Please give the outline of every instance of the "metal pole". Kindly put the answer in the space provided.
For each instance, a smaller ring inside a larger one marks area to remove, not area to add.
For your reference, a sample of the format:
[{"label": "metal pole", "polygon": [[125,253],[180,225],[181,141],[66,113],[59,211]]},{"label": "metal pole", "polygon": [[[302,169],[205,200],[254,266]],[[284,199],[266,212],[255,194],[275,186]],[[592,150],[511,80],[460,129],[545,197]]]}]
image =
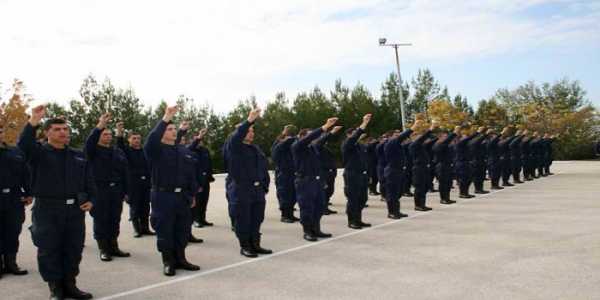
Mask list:
[{"label": "metal pole", "polygon": [[404,101],[403,97],[402,82],[401,77],[399,60],[398,49],[398,45],[394,45],[396,60],[397,69],[398,81],[398,89],[400,105],[401,115],[401,119],[402,131],[403,129],[404,131],[406,122],[405,122]]}]

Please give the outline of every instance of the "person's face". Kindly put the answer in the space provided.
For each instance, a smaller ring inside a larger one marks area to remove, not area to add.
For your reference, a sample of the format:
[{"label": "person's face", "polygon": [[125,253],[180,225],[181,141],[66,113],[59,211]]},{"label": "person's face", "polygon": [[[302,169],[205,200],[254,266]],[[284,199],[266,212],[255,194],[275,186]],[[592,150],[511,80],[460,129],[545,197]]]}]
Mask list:
[{"label": "person's face", "polygon": [[50,128],[47,130],[46,135],[49,143],[53,144],[57,144],[64,145],[68,144],[70,139],[70,130],[67,124],[52,124]]},{"label": "person's face", "polygon": [[112,131],[108,129],[104,129],[101,134],[99,141],[100,144],[105,145],[109,145],[112,141]]},{"label": "person's face", "polygon": [[255,134],[254,131],[254,126],[250,127],[244,139],[244,142],[248,143],[252,143],[254,139]]},{"label": "person's face", "polygon": [[129,136],[128,141],[131,147],[136,148],[142,147],[141,146],[141,135],[137,134]]},{"label": "person's face", "polygon": [[175,125],[173,124],[169,124],[166,129],[163,135],[162,139],[164,143],[173,143],[176,141],[177,135],[177,130]]}]

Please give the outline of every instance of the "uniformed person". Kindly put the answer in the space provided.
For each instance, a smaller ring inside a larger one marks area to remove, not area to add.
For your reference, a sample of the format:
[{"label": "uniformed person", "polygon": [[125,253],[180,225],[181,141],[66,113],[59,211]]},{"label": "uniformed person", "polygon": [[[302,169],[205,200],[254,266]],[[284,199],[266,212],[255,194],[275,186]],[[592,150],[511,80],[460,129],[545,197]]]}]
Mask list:
[{"label": "uniformed person", "polygon": [[195,154],[198,164],[197,169],[199,181],[199,186],[198,191],[196,194],[196,206],[192,210],[192,217],[195,228],[210,227],[214,225],[213,223],[207,221],[206,215],[210,192],[210,184],[215,181],[213,174],[212,160],[208,149],[203,144],[204,139],[208,131],[205,127],[199,131],[198,135],[194,136],[192,143],[187,148]]},{"label": "uniformed person", "polygon": [[546,176],[550,175],[554,175],[554,174],[550,172],[550,166],[552,165],[553,159],[553,149],[552,145],[555,139],[555,135],[545,134],[544,138],[545,142],[544,159],[544,173]]},{"label": "uniformed person", "polygon": [[318,148],[310,145],[325,132],[326,132],[337,122],[337,118],[329,118],[323,126],[313,130],[303,129],[298,133],[298,138],[292,145],[292,151],[296,174],[295,185],[297,198],[300,209],[300,220],[303,230],[303,238],[308,241],[314,242],[319,238],[326,238],[331,237],[331,234],[322,232],[320,221],[326,207],[325,180],[322,176],[321,160],[318,154]]},{"label": "uniformed person", "polygon": [[45,106],[38,106],[32,109],[32,114],[19,139],[18,146],[24,153],[32,173],[32,191],[35,201],[32,211],[32,224],[30,228],[34,244],[38,249],[38,267],[43,280],[48,282],[52,299],[72,298],[77,299],[92,299],[92,294],[77,289],[76,280],[79,270],[85,238],[85,212],[92,209],[96,193],[91,167],[83,153],[68,146],[70,136],[69,128],[64,119],[50,119],[43,123],[48,142],[43,144],[36,143],[36,132],[46,111]]},{"label": "uniformed person", "polygon": [[486,194],[490,192],[485,190],[484,190],[483,186],[485,178],[486,173],[485,162],[485,154],[486,150],[484,146],[482,145],[485,140],[487,136],[485,127],[481,126],[478,130],[476,135],[468,144],[470,159],[471,172],[472,176],[471,176],[475,191],[476,194]]},{"label": "uniformed person", "polygon": [[499,184],[502,173],[502,168],[500,160],[500,153],[499,144],[501,136],[496,133],[494,129],[488,129],[487,133],[488,139],[486,143],[487,153],[487,163],[491,184],[491,189],[495,190],[499,190],[504,189]]},{"label": "uniformed person", "polygon": [[529,181],[533,180],[531,172],[531,166],[532,168],[531,159],[531,155],[530,157],[531,151],[530,142],[531,138],[527,129],[526,128],[523,132],[524,137],[521,141],[520,145],[519,145],[521,153],[521,157],[523,176],[525,181]]},{"label": "uniformed person", "polygon": [[414,209],[417,211],[428,211],[433,209],[426,206],[426,194],[428,190],[428,182],[430,179],[430,167],[427,165],[430,161],[429,155],[425,148],[424,144],[427,139],[431,137],[432,131],[439,128],[439,123],[433,120],[431,127],[421,132],[418,132],[410,146],[410,150],[413,160],[413,173],[413,183],[415,188],[414,195]]},{"label": "uniformed person", "polygon": [[432,134],[423,144],[425,151],[427,151],[427,159],[428,157],[427,165],[429,172],[427,183],[427,190],[430,192],[438,192],[434,185],[434,180],[436,177],[435,167],[436,163],[435,158],[433,151],[433,145],[438,141],[434,131]]},{"label": "uniformed person", "polygon": [[148,163],[145,157],[142,145],[142,135],[136,132],[129,132],[126,145],[125,141],[124,132],[125,130],[123,122],[118,122],[116,128],[117,146],[123,151],[128,162],[128,195],[127,199],[130,207],[129,213],[134,231],[134,237],[138,238],[144,235],[156,235],[150,229],[149,225],[150,207],[150,172]]},{"label": "uniformed person", "polygon": [[335,191],[335,180],[337,176],[337,167],[335,158],[333,153],[327,146],[328,141],[342,129],[342,126],[336,126],[329,131],[323,133],[317,140],[313,141],[311,147],[315,147],[318,156],[321,163],[321,176],[325,184],[324,188],[325,192],[325,204],[323,214],[326,215],[337,214],[337,211],[332,210],[329,208],[330,200]]},{"label": "uniformed person", "polygon": [[511,171],[510,150],[509,146],[512,141],[515,137],[511,132],[511,127],[505,127],[501,133],[501,138],[498,144],[499,165],[501,170],[502,186],[507,187],[514,186],[510,181]]},{"label": "uniformed person", "polygon": [[510,156],[511,166],[511,170],[513,178],[513,183],[518,184],[524,183],[520,179],[520,174],[523,167],[521,157],[521,149],[520,145],[524,136],[522,133],[522,130],[517,130],[513,139],[509,144]]},{"label": "uniformed person", "polygon": [[294,163],[291,149],[291,145],[296,141],[296,137],[294,133],[295,129],[294,125],[286,125],[281,133],[273,144],[271,150],[271,154],[275,167],[275,180],[276,194],[279,202],[279,206],[281,213],[281,222],[286,223],[293,223],[298,221],[301,219],[296,218],[293,213],[296,202],[296,193],[294,183],[295,178],[294,171]]},{"label": "uniformed person", "polygon": [[19,248],[19,236],[22,230],[22,225],[25,219],[25,207],[32,203],[30,183],[31,177],[26,163],[24,154],[17,148],[7,145],[4,140],[4,131],[3,124],[0,124],[0,167],[0,209],[0,278],[2,278],[2,274],[25,275],[29,273],[25,270],[21,269],[17,264],[16,259]]},{"label": "uniformed person", "polygon": [[396,130],[387,140],[384,147],[386,165],[384,171],[384,178],[386,185],[386,197],[388,212],[388,218],[393,219],[398,219],[409,216],[400,211],[400,199],[403,193],[406,168],[406,162],[407,158],[402,147],[402,143],[421,125],[422,121],[417,121],[411,128],[404,131]]},{"label": "uniformed person", "polygon": [[106,127],[111,118],[110,113],[105,113],[100,118],[97,125],[91,132],[86,141],[85,148],[85,152],[88,160],[92,167],[94,177],[97,189],[97,196],[94,207],[91,211],[93,219],[94,238],[96,239],[100,253],[100,259],[103,261],[111,261],[113,257],[130,257],[129,253],[121,251],[118,244],[118,237],[120,233],[120,223],[124,199],[127,195],[128,183],[128,165],[124,152],[117,147],[111,147],[112,137],[112,132]]},{"label": "uniformed person", "polygon": [[454,147],[456,154],[455,170],[457,179],[459,186],[459,198],[471,198],[475,196],[469,194],[469,187],[471,183],[472,177],[472,169],[470,163],[470,156],[468,144],[471,140],[477,136],[477,131],[469,135],[469,127],[463,127],[461,130],[461,137],[458,138]]},{"label": "uniformed person", "polygon": [[533,135],[533,139],[530,143],[532,160],[533,160],[532,165],[532,176],[535,178],[540,178],[543,171],[542,163],[543,149],[542,140],[537,130]]},{"label": "uniformed person", "polygon": [[456,202],[450,199],[450,192],[453,178],[452,175],[452,164],[453,160],[452,153],[449,148],[449,145],[460,132],[460,126],[454,127],[454,132],[442,132],[432,148],[435,158],[435,169],[439,184],[440,203],[446,205],[455,203]]},{"label": "uniformed person", "polygon": [[407,157],[406,164],[406,168],[404,184],[404,191],[403,196],[410,197],[414,197],[414,193],[411,192],[411,187],[413,184],[413,176],[412,172],[413,168],[413,157],[410,151],[410,146],[412,143],[412,136],[407,138],[405,142],[402,144],[404,151],[405,156]]},{"label": "uniformed person", "polygon": [[367,143],[368,168],[369,182],[369,194],[374,196],[378,196],[381,194],[377,190],[377,186],[379,182],[379,179],[377,171],[377,167],[378,165],[376,149],[377,145],[379,144],[377,139],[370,137]]},{"label": "uniformed person", "polygon": [[347,138],[342,145],[342,150],[344,169],[344,189],[347,200],[346,210],[348,221],[348,226],[352,229],[360,229],[371,226],[371,224],[363,222],[362,217],[362,211],[366,204],[368,197],[368,182],[367,167],[366,147],[358,142],[361,136],[362,136],[372,117],[371,113],[363,116],[362,124],[356,129],[351,128],[346,131]]},{"label": "uniformed person", "polygon": [[249,114],[247,120],[240,124],[226,142],[225,147],[228,175],[227,189],[230,213],[234,221],[235,232],[240,244],[240,254],[247,257],[255,257],[259,254],[271,254],[273,250],[261,248],[261,237],[260,228],[264,218],[266,200],[265,196],[269,190],[270,177],[267,169],[268,165],[266,157],[260,148],[253,144],[255,134],[253,125],[260,115],[261,110],[255,107]]},{"label": "uniformed person", "polygon": [[151,167],[152,186],[151,195],[151,205],[152,209],[151,220],[152,226],[155,230],[157,235],[157,247],[162,256],[164,276],[174,276],[177,269],[196,271],[200,269],[197,265],[192,264],[186,260],[185,252],[191,233],[191,212],[190,208],[195,206],[194,194],[197,190],[195,167],[192,153],[182,145],[176,145],[177,129],[171,122],[178,109],[176,106],[167,108],[163,117],[151,131],[144,145],[144,150]]},{"label": "uniformed person", "polygon": [[382,135],[379,139],[375,149],[377,157],[377,165],[376,170],[378,175],[379,183],[379,188],[381,196],[381,201],[387,201],[386,197],[385,171],[385,167],[387,166],[387,162],[385,156],[385,146],[389,137],[393,131],[392,132],[388,132]]}]

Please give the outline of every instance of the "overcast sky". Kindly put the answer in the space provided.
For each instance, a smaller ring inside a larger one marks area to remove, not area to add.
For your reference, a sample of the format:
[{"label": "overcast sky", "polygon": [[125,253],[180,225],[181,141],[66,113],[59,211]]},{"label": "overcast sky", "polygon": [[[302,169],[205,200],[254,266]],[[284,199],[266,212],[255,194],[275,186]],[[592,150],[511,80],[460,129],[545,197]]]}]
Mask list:
[{"label": "overcast sky", "polygon": [[332,0],[193,1],[89,1],[57,1],[0,0],[0,80],[5,91],[14,77],[24,80],[30,93],[39,101],[55,101],[63,103],[78,96],[78,88],[86,74],[93,74],[100,79],[108,77],[119,87],[132,86],[145,104],[150,105],[184,94],[201,103],[208,102],[218,111],[226,111],[239,100],[254,94],[261,103],[273,98],[276,92],[285,91],[289,98],[316,85],[328,91],[339,77],[349,86],[362,82],[378,97],[381,84],[394,67],[393,49],[378,47],[378,37],[387,37],[389,41],[412,42],[414,46],[401,49],[402,77],[410,80],[420,68],[430,68],[440,83],[448,86],[451,94],[462,93],[473,104],[492,95],[496,89],[503,87],[513,88],[529,80],[552,82],[564,77],[580,80],[592,101],[600,106],[600,1],[522,0],[420,1]]}]

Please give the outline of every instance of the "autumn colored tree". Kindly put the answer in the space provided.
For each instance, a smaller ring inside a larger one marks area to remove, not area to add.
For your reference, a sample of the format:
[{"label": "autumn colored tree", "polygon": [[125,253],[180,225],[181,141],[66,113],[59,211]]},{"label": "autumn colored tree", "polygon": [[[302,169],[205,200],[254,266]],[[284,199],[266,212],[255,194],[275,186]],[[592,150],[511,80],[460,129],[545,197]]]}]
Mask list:
[{"label": "autumn colored tree", "polygon": [[6,103],[0,103],[0,124],[4,128],[5,134],[5,142],[8,144],[15,144],[19,134],[27,122],[28,120],[28,116],[26,112],[28,106],[32,99],[30,95],[25,94],[25,87],[23,81],[16,79],[12,82],[11,96]]}]

